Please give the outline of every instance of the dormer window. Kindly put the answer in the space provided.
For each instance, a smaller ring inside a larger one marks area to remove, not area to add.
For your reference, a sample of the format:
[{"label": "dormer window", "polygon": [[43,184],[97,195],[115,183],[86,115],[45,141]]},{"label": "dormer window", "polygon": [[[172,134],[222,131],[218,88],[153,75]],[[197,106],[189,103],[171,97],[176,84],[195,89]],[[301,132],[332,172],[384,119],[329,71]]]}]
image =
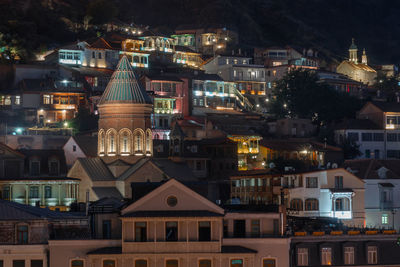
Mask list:
[{"label": "dormer window", "polygon": [[49,175],[59,175],[59,161],[57,160],[53,160],[49,161]]},{"label": "dormer window", "polygon": [[40,174],[40,161],[38,160],[31,160],[30,163],[30,175],[31,175],[35,176]]}]

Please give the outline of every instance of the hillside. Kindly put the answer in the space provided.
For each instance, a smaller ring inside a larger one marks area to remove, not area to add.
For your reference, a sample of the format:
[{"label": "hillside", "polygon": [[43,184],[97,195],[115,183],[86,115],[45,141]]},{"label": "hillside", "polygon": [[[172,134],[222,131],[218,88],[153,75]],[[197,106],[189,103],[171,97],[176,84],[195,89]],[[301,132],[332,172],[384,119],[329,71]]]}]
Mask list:
[{"label": "hillside", "polygon": [[[234,0],[149,0],[145,1],[133,0],[113,0],[119,11],[118,18],[124,21],[133,21],[138,24],[148,25],[158,28],[166,33],[171,33],[177,25],[192,24],[202,26],[218,24],[237,28],[240,34],[242,43],[247,46],[278,45],[290,44],[315,47],[321,50],[325,55],[339,60],[347,56],[347,49],[353,36],[360,49],[365,47],[372,63],[378,64],[389,63],[396,63],[400,61],[400,50],[395,48],[400,47],[400,23],[396,16],[400,11],[400,1],[390,0]],[[81,38],[82,33],[69,33],[63,22],[67,20],[74,22],[82,23],[89,0],[58,0],[22,1],[0,0],[0,33],[10,32],[14,33],[16,41],[25,45],[31,50]]]}]

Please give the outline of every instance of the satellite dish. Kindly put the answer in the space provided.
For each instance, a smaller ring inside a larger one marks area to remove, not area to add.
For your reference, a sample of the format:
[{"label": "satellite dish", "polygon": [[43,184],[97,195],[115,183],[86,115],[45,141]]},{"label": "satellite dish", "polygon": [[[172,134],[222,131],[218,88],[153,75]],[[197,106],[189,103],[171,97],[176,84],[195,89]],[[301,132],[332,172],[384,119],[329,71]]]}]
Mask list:
[{"label": "satellite dish", "polygon": [[338,168],[338,164],[337,163],[333,163],[332,165],[332,169],[334,169]]},{"label": "satellite dish", "polygon": [[272,162],[271,163],[270,162],[268,166],[270,166],[268,167],[272,169],[276,167],[276,165]]}]

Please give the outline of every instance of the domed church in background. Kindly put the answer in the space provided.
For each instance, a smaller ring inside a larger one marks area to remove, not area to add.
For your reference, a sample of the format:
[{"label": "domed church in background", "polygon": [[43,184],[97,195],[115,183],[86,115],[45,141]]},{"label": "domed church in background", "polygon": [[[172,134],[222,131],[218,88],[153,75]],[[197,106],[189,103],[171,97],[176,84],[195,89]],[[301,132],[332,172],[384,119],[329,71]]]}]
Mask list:
[{"label": "domed church in background", "polygon": [[152,156],[153,147],[152,143],[151,120],[151,115],[153,106],[152,101],[140,84],[133,70],[127,57],[124,55],[121,59],[106,88],[98,104],[99,116],[98,149],[98,155],[111,157],[118,156]]},{"label": "domed church in background", "polygon": [[349,59],[342,61],[340,65],[337,68],[337,72],[343,74],[356,81],[361,82],[367,85],[371,85],[375,83],[375,81],[377,74],[376,70],[375,70],[369,66],[365,49],[363,50],[362,59],[360,63],[358,60],[358,49],[355,43],[353,37],[351,46],[349,48]]}]

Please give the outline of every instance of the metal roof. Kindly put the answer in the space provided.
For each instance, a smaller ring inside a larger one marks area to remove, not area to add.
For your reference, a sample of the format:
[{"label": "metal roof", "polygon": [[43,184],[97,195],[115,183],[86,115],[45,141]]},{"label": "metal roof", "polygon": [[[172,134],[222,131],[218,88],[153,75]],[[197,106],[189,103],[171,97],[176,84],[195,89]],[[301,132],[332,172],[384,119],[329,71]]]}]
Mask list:
[{"label": "metal roof", "polygon": [[121,199],[123,198],[121,194],[116,187],[92,187],[93,190],[97,197],[101,199],[101,198],[110,197],[114,198]]},{"label": "metal roof", "polygon": [[96,158],[79,158],[78,160],[86,171],[88,175],[92,181],[111,181],[115,180],[114,176],[112,174],[105,164],[99,157],[94,157]]},{"label": "metal roof", "polygon": [[123,55],[119,62],[115,72],[113,74],[100,100],[99,105],[103,104],[116,103],[128,103],[151,104],[152,102],[151,98],[147,94],[145,90],[138,81],[137,77],[133,70],[127,57]]}]

